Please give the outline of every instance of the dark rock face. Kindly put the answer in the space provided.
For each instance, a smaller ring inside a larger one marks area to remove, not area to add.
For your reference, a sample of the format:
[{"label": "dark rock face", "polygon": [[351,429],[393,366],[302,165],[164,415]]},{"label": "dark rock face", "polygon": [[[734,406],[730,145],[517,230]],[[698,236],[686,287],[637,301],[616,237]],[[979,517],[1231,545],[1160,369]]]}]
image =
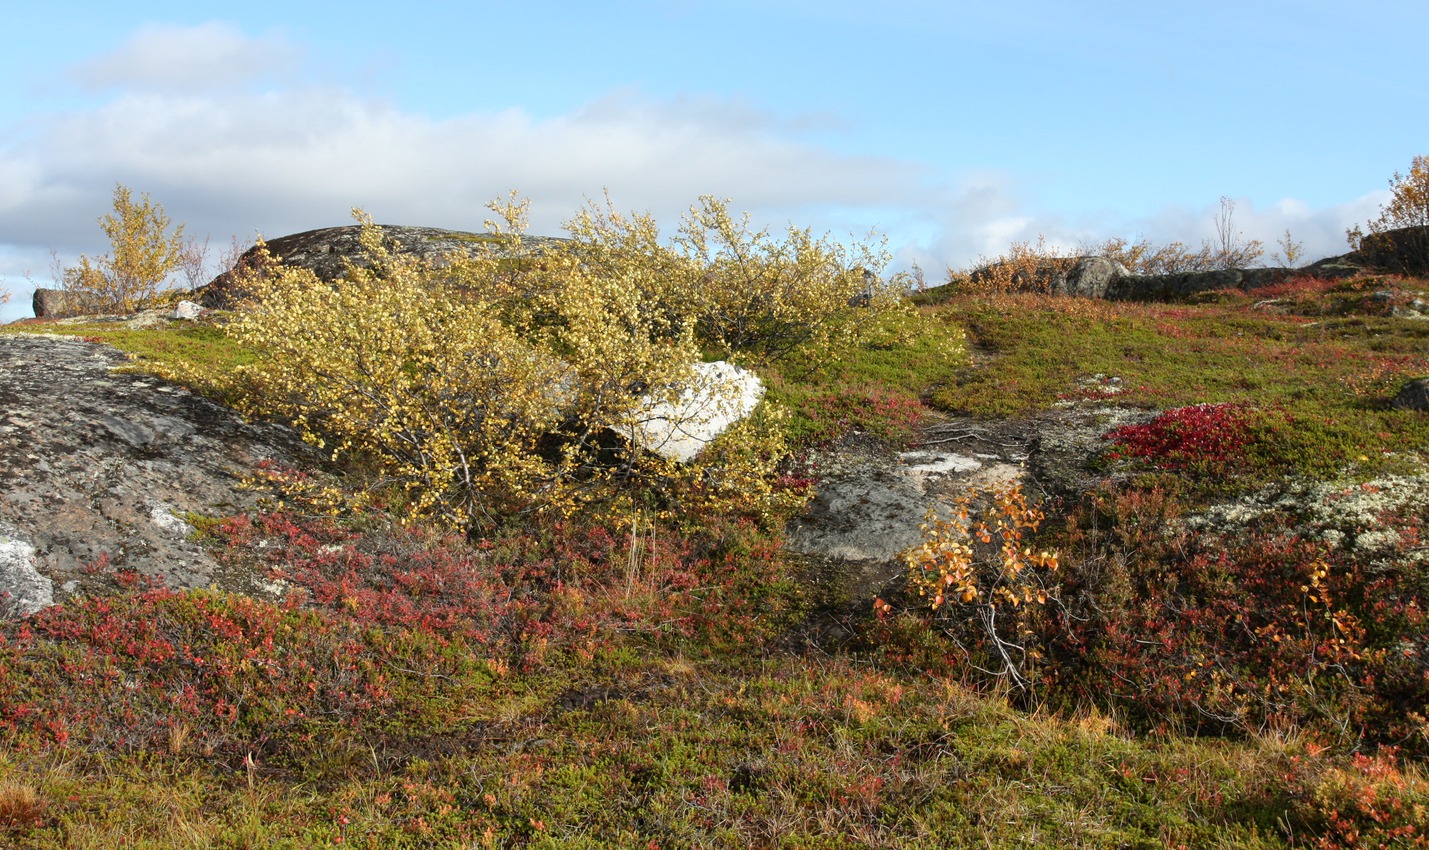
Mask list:
[{"label": "dark rock face", "polygon": [[[367,267],[371,265],[360,244],[361,225],[351,225],[307,231],[277,238],[266,243],[270,255],[281,266],[311,270],[320,280],[331,281],[341,277],[349,266]],[[490,233],[474,233],[427,227],[378,225],[386,249],[397,255],[411,256],[440,265],[442,258],[452,255],[470,255],[498,244],[499,238]],[[226,309],[243,295],[234,290],[233,274],[229,270],[201,290],[200,303],[207,308]],[[526,236],[523,241],[538,248],[566,242],[559,238]],[[258,262],[258,252],[255,246],[244,253],[237,263],[240,267]]]},{"label": "dark rock face", "polygon": [[1416,226],[1397,229],[1365,236],[1356,255],[1367,265],[1412,275],[1429,274],[1429,226]]},{"label": "dark rock face", "polygon": [[32,299],[32,307],[36,318],[48,319],[65,318],[102,312],[105,306],[102,299],[90,293],[75,292],[64,290],[37,288]]},{"label": "dark rock face", "polygon": [[1396,409],[1429,412],[1429,378],[1420,378],[1409,382],[1403,387],[1392,401],[1391,406]]},{"label": "dark rock face", "polygon": [[1295,269],[1270,267],[1261,268],[1213,270],[1154,275],[1126,275],[1115,279],[1107,286],[1105,297],[1115,300],[1154,301],[1174,301],[1183,300],[1199,293],[1220,290],[1236,290],[1248,292],[1306,273]]},{"label": "dark rock face", "polygon": [[0,335],[0,562],[0,581],[9,581],[10,613],[28,613],[48,603],[47,589],[58,602],[75,593],[104,590],[105,570],[125,569],[174,587],[207,587],[214,584],[239,592],[274,593],[261,576],[232,574],[187,538],[194,531],[183,518],[188,513],[214,517],[229,516],[254,507],[255,494],[236,486],[262,459],[287,465],[312,465],[312,454],[290,430],[276,426],[245,424],[234,412],[157,378],[111,372],[126,359],[111,347],[60,338]]}]

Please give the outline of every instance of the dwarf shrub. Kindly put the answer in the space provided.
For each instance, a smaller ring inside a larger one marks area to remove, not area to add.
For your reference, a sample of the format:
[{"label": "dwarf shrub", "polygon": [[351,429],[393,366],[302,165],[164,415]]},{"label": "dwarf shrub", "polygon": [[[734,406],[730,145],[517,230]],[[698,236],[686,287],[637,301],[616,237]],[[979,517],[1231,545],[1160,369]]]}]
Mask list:
[{"label": "dwarf shrub", "polygon": [[[1058,554],[1046,551],[1035,551],[1026,543],[1046,517],[1030,503],[1019,485],[967,493],[955,503],[948,517],[931,511],[923,527],[924,541],[899,555],[907,571],[908,586],[926,605],[933,625],[956,644],[971,668],[1020,691],[1028,687],[1042,654],[1037,633],[1049,602],[1055,603],[1060,583]],[[892,609],[888,602],[875,601],[875,612],[882,616]]]},{"label": "dwarf shrub", "polygon": [[226,330],[263,355],[238,374],[252,411],[286,418],[338,460],[359,462],[373,472],[373,487],[400,491],[411,517],[431,517],[449,526],[489,525],[532,510],[565,515],[580,506],[622,504],[658,489],[657,507],[672,511],[672,496],[760,512],[772,505],[771,474],[782,452],[780,415],[764,413],[726,435],[696,462],[679,468],[625,441],[651,403],[673,400],[705,350],[754,363],[856,337],[865,317],[893,301],[876,291],[864,307],[854,306],[854,288],[865,286],[862,270],[849,264],[872,256],[871,248],[852,253],[796,230],[783,242],[735,221],[722,204],[707,199],[691,213],[673,247],[662,246],[650,219],[587,211],[569,225],[576,238],[569,246],[529,245],[522,239],[527,207],[513,199],[492,205],[503,220],[481,253],[428,262],[389,251],[360,211],[367,260],[328,285],[306,271],[259,263],[237,288],[251,295]]}]

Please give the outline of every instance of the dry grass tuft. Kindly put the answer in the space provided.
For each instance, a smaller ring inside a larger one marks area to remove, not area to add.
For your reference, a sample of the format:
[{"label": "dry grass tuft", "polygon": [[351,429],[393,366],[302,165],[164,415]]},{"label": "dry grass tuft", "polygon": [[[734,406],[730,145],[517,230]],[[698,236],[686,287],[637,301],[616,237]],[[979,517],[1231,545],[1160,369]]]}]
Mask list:
[{"label": "dry grass tuft", "polygon": [[0,783],[0,827],[25,827],[37,825],[42,819],[48,802],[33,786],[26,783],[8,782]]}]

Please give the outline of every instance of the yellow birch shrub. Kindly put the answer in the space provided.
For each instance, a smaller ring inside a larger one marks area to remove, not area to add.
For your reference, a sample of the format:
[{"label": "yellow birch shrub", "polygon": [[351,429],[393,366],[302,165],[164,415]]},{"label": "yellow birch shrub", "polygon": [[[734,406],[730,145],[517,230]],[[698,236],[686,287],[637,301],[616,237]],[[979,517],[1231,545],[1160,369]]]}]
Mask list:
[{"label": "yellow birch shrub", "polygon": [[430,516],[457,527],[518,506],[522,496],[536,498],[555,478],[534,451],[537,440],[560,421],[558,389],[567,378],[564,364],[547,357],[484,311],[472,309],[428,285],[412,265],[398,261],[381,270],[355,269],[329,286],[304,270],[284,269],[244,283],[254,298],[225,328],[234,338],[263,352],[258,364],[240,367],[250,409],[290,420],[306,439],[342,459],[362,459],[375,467],[376,486],[400,488],[411,516]]},{"label": "yellow birch shrub", "polygon": [[1047,245],[1045,237],[1039,234],[1036,243],[1014,241],[1005,254],[993,259],[980,257],[976,268],[970,272],[950,272],[950,282],[958,285],[961,290],[983,294],[1031,293],[1050,294],[1051,275],[1070,269],[1075,262],[1074,258],[1057,256]]},{"label": "yellow birch shrub", "polygon": [[113,195],[113,212],[98,220],[110,241],[111,253],[92,258],[81,254],[77,266],[62,270],[62,278],[66,289],[88,295],[105,308],[124,313],[135,311],[157,295],[161,286],[182,261],[185,244],[182,224],[170,231],[171,221],[161,206],[151,201],[147,192],[136,202],[129,187],[116,184]]},{"label": "yellow birch shrub", "polygon": [[878,315],[901,304],[908,284],[901,274],[885,281],[879,275],[890,259],[883,242],[865,238],[850,245],[792,226],[781,234],[751,227],[749,217],[732,215],[725,201],[706,196],[687,212],[672,239],[662,243],[656,223],[648,216],[623,216],[609,207],[588,206],[566,225],[574,240],[573,250],[592,268],[641,268],[645,284],[639,293],[646,310],[657,313],[673,332],[690,332],[708,355],[752,366],[764,365],[794,354],[821,356],[855,343],[877,326]]},{"label": "yellow birch shrub", "polygon": [[[1346,231],[1352,249],[1358,251],[1373,244],[1377,251],[1392,255],[1396,263],[1406,271],[1415,274],[1429,273],[1429,156],[1414,156],[1408,174],[1395,173],[1389,182],[1391,193],[1390,201],[1380,207],[1380,215],[1368,223],[1368,237],[1357,225]],[[1390,232],[1408,229],[1389,237]]]},{"label": "yellow birch shrub", "polygon": [[1118,236],[1083,248],[1083,254],[1102,256],[1117,261],[1134,274],[1154,275],[1213,270],[1219,267],[1217,263],[1217,252],[1209,242],[1204,242],[1199,249],[1192,250],[1183,242],[1175,241],[1161,245],[1155,245],[1143,237],[1133,242]]},{"label": "yellow birch shrub", "polygon": [[886,296],[875,292],[870,307],[855,306],[856,287],[867,285],[851,261],[869,257],[795,231],[783,242],[741,227],[717,202],[703,201],[673,244],[662,244],[652,219],[588,210],[569,225],[575,238],[565,245],[524,239],[527,205],[514,196],[491,205],[501,220],[487,223],[494,236],[475,253],[428,262],[385,249],[380,232],[359,212],[367,261],[331,283],[270,262],[258,262],[234,287],[250,295],[227,325],[228,332],[263,355],[235,377],[252,412],[286,418],[310,441],[371,471],[374,488],[400,492],[408,514],[457,527],[491,524],[528,512],[564,513],[594,506],[619,513],[659,505],[671,516],[683,509],[769,511],[781,506],[771,484],[774,465],[784,453],[780,413],[765,405],[682,466],[638,449],[630,439],[642,414],[656,403],[674,401],[706,351],[761,361],[800,346],[830,345],[853,333]]}]

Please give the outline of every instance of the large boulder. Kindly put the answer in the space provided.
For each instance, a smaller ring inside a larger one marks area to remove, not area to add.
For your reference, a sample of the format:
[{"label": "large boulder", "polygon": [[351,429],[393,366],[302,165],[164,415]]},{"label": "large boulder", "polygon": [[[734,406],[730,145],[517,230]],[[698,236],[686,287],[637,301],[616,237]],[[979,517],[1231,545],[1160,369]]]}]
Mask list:
[{"label": "large boulder", "polygon": [[1415,226],[1391,230],[1380,233],[1372,233],[1365,236],[1356,255],[1364,264],[1383,269],[1413,275],[1429,274],[1429,226]]},{"label": "large boulder", "polygon": [[1059,280],[1054,280],[1053,293],[1058,294],[1091,298],[1104,298],[1117,280],[1128,275],[1128,270],[1119,262],[1102,256],[1079,257],[1069,271]]},{"label": "large boulder", "polygon": [[32,300],[32,307],[36,318],[47,319],[67,318],[104,312],[108,305],[104,299],[92,293],[58,289],[36,288]]},{"label": "large boulder", "polygon": [[1409,382],[1404,385],[1392,401],[1391,406],[1396,409],[1429,412],[1429,378],[1420,378]]},{"label": "large boulder", "polygon": [[[269,240],[265,243],[271,259],[282,267],[308,270],[321,280],[332,281],[342,276],[350,266],[369,267],[370,261],[361,244],[362,227],[358,224],[305,231]],[[472,255],[500,244],[500,237],[490,233],[477,233],[430,227],[391,225],[377,225],[385,249],[397,255],[414,257],[437,264],[454,255]],[[228,309],[245,294],[236,288],[236,278],[232,269],[221,274],[198,292],[201,305],[213,309]],[[524,244],[541,249],[568,241],[552,237],[527,236],[523,238]],[[234,269],[252,266],[260,259],[257,245],[242,254]]]},{"label": "large boulder", "polygon": [[930,509],[946,509],[967,491],[1005,487],[1020,483],[1026,473],[1024,439],[1013,424],[1006,433],[994,433],[969,420],[951,420],[928,427],[923,436],[925,445],[916,451],[894,452],[881,443],[850,434],[841,444],[809,453],[803,473],[817,480],[816,497],[787,525],[788,549],[817,565],[824,584],[840,586],[836,594],[853,610],[866,611],[874,597],[895,591],[902,569],[898,555],[924,540],[922,526]]}]

